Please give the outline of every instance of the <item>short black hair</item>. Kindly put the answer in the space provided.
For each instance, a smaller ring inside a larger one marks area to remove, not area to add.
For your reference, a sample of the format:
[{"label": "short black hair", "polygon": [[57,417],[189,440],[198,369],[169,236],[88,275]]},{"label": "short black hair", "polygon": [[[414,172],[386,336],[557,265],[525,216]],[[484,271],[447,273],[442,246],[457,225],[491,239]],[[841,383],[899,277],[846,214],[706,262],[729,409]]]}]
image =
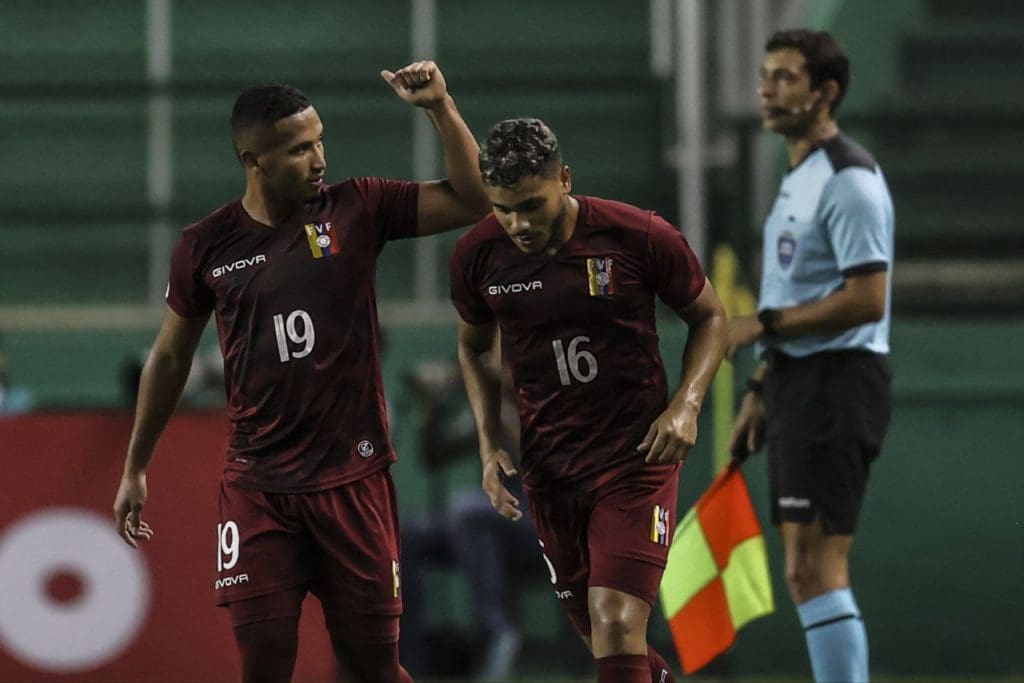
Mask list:
[{"label": "short black hair", "polygon": [[829,32],[800,29],[788,29],[775,32],[768,41],[765,48],[768,52],[785,48],[793,48],[799,51],[804,57],[812,88],[819,89],[827,80],[835,80],[840,88],[838,94],[830,109],[830,114],[834,115],[848,88],[850,76],[849,61],[842,47]]},{"label": "short black hair", "polygon": [[502,121],[495,125],[481,144],[479,164],[483,182],[488,185],[508,188],[513,186],[527,176],[551,176],[561,168],[562,158],[558,140],[549,126],[538,118],[516,118]]},{"label": "short black hair", "polygon": [[238,138],[241,133],[255,127],[269,127],[279,120],[304,110],[312,105],[310,99],[298,89],[280,82],[248,87],[237,98],[232,109],[231,124],[232,135],[238,152]]}]

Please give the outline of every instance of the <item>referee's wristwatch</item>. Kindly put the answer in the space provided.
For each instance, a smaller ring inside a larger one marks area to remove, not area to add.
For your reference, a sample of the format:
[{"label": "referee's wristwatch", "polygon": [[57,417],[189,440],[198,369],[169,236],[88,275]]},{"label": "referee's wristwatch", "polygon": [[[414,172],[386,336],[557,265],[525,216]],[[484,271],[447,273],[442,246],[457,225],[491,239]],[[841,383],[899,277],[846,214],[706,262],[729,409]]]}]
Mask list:
[{"label": "referee's wristwatch", "polygon": [[778,334],[777,324],[781,316],[781,311],[777,309],[767,308],[760,311],[757,316],[764,329],[764,336],[768,337],[772,337]]}]

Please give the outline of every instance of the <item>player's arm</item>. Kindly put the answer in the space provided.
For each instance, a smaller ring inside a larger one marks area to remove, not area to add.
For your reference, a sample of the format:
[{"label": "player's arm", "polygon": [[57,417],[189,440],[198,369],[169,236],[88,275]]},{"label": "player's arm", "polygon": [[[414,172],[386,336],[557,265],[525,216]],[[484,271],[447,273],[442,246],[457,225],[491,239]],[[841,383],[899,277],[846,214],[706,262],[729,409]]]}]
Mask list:
[{"label": "player's arm", "polygon": [[522,516],[518,500],[504,487],[501,476],[512,476],[517,473],[509,455],[500,447],[501,429],[501,395],[500,374],[494,367],[493,357],[497,338],[497,328],[494,322],[477,325],[468,324],[460,318],[458,325],[458,356],[469,403],[476,423],[482,469],[482,487],[499,513],[512,520],[519,520]]},{"label": "player's arm", "polygon": [[683,373],[679,387],[665,412],[653,423],[644,439],[638,447],[638,451],[647,453],[646,461],[650,463],[672,463],[681,461],[696,442],[698,417],[708,388],[723,358],[727,339],[727,318],[723,307],[710,282],[706,278],[701,292],[693,302],[677,312],[690,328],[683,356]]},{"label": "player's arm", "polygon": [[490,212],[490,204],[486,196],[479,169],[479,147],[448,91],[442,72],[433,61],[419,61],[394,72],[383,70],[381,75],[404,101],[425,109],[440,137],[444,152],[446,175],[444,180],[420,183],[418,197],[418,217],[417,234],[423,237],[474,223]]},{"label": "player's arm", "polygon": [[209,314],[194,318],[183,318],[167,307],[162,325],[144,366],[140,380],[134,425],[125,462],[124,471],[114,503],[115,528],[124,540],[133,547],[137,547],[136,538],[148,539],[152,536],[152,530],[141,518],[141,511],[147,496],[146,471],[159,438],[176,406],[189,374],[193,356],[209,318]]}]

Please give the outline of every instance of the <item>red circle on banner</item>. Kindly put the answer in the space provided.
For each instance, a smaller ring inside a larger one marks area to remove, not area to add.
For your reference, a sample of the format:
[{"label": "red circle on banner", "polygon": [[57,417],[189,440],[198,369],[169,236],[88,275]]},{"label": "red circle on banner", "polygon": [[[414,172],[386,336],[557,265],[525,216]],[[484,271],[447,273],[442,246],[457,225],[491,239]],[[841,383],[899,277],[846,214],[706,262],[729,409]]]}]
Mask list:
[{"label": "red circle on banner", "polygon": [[80,600],[84,593],[84,582],[80,574],[71,568],[66,569],[58,569],[47,576],[45,583],[45,594],[51,601],[63,606],[69,607]]}]

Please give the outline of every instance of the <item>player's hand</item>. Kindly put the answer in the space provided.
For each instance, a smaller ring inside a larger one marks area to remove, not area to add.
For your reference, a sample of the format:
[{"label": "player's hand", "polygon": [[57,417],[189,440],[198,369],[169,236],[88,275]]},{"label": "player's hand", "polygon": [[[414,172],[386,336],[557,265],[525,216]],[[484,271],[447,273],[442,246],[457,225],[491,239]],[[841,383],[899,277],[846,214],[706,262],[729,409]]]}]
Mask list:
[{"label": "player's hand", "polygon": [[673,464],[683,461],[696,442],[697,434],[697,415],[694,410],[685,409],[681,411],[674,410],[670,407],[653,422],[643,440],[637,447],[638,453],[646,453],[645,462],[652,464]]},{"label": "player's hand", "polygon": [[147,497],[146,473],[130,474],[126,472],[122,478],[115,499],[113,508],[115,521],[115,528],[123,540],[133,548],[137,548],[139,539],[149,541],[153,535],[153,531],[149,525],[141,519],[141,511]]},{"label": "player's hand", "polygon": [[730,318],[728,322],[728,340],[725,353],[726,358],[731,361],[738,350],[754,343],[764,332],[764,327],[755,315]]},{"label": "player's hand", "polygon": [[381,76],[404,101],[412,105],[429,109],[445,102],[448,94],[445,79],[439,67],[432,61],[416,61],[394,72],[385,69],[380,72]]},{"label": "player's hand", "polygon": [[493,507],[503,516],[514,521],[521,519],[523,514],[519,507],[520,501],[510,493],[503,483],[502,476],[511,477],[516,475],[517,471],[507,453],[503,450],[496,450],[483,466],[482,487]]},{"label": "player's hand", "polygon": [[765,431],[764,406],[761,396],[753,392],[747,392],[743,399],[739,414],[734,425],[728,447],[729,453],[743,452],[749,454],[753,454],[760,450],[763,444]]}]

